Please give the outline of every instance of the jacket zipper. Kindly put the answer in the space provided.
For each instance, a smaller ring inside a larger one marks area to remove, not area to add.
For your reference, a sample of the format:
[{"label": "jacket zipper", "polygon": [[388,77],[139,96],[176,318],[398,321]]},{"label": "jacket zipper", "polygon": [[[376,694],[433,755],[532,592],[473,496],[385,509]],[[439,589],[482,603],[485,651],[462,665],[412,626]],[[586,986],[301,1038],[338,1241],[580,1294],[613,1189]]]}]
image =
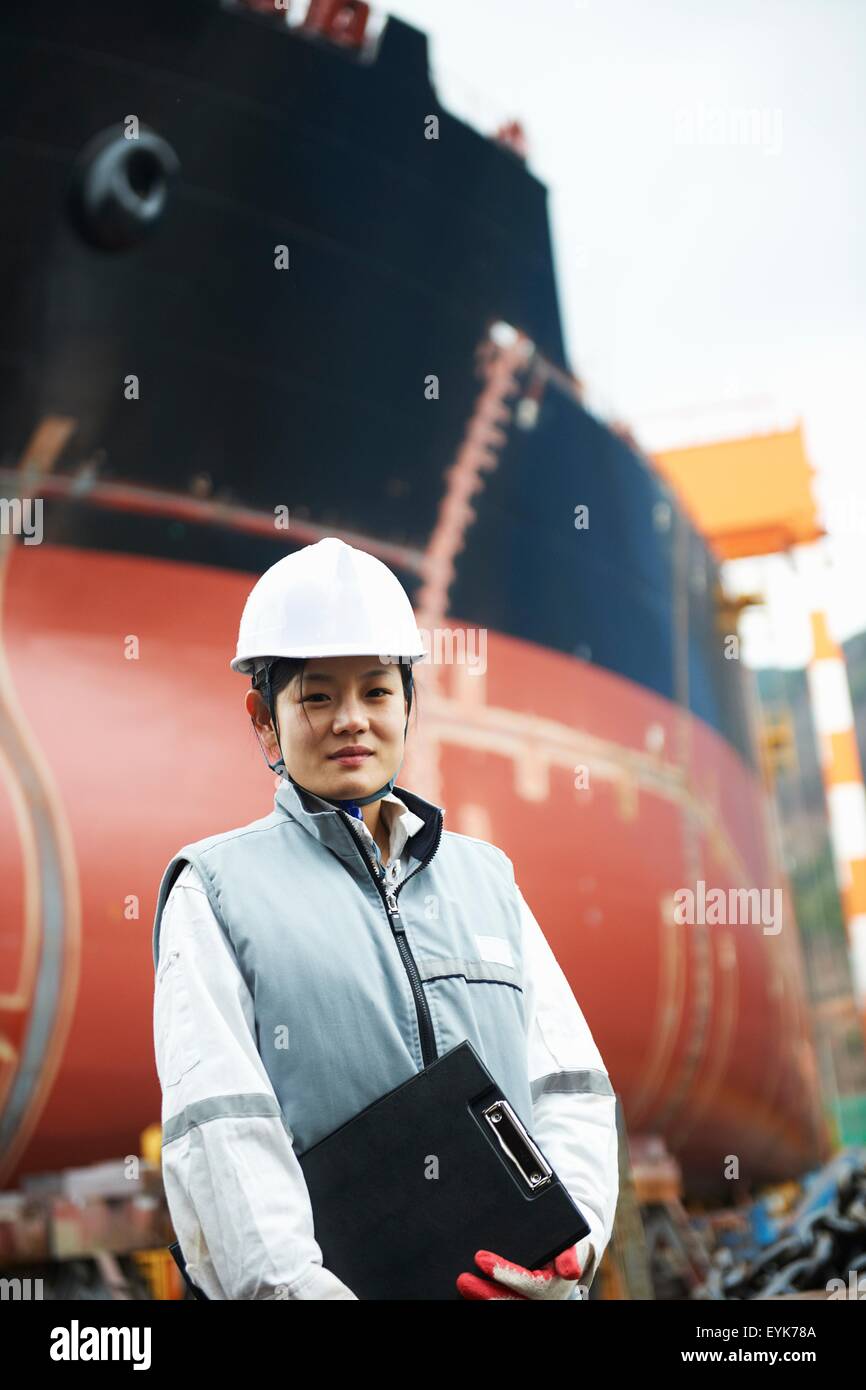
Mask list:
[{"label": "jacket zipper", "polygon": [[336,808],[345,820],[351,836],[361,852],[385,906],[388,917],[412,990],[416,1009],[424,1068],[437,1060],[438,1054],[430,1012],[416,963],[406,938],[404,926],[397,902],[398,893],[410,879],[430,862],[438,850],[443,828],[441,819],[436,843],[428,857],[394,889],[383,886],[384,871],[373,859],[360,837],[350,826],[351,817],[340,808]]}]

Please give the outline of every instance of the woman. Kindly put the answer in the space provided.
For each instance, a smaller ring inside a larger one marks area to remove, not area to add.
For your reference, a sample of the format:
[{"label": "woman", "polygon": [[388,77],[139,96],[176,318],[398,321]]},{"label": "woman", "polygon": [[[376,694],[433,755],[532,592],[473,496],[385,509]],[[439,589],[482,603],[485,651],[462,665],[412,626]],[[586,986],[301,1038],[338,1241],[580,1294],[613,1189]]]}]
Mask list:
[{"label": "woman", "polygon": [[413,695],[412,662],[425,654],[407,595],[392,572],[376,558],[331,536],[279,560],[256,583],[244,607],[233,669],[253,676],[245,704],[271,770],[283,774],[270,816],[185,846],[171,860],[161,882],[154,926],[156,1062],[163,1093],[163,1174],[168,1204],[190,1279],[210,1299],[352,1299],[357,1297],[323,1262],[298,1154],[468,1037],[590,1223],[590,1234],[542,1271],[527,1271],[507,1260],[508,1252],[477,1252],[478,1271],[454,1271],[461,1296],[482,1299],[579,1297],[590,1283],[612,1228],[618,1189],[615,1100],[607,1072],[567,982],[515,882],[511,861],[497,846],[444,829],[442,809],[395,784],[402,761]]}]

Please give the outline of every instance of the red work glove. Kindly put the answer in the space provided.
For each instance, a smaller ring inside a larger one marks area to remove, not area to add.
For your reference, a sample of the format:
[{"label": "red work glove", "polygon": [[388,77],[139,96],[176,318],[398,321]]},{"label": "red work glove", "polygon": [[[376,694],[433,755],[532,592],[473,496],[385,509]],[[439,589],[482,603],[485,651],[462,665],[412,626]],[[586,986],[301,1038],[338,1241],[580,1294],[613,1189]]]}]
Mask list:
[{"label": "red work glove", "polygon": [[472,1273],[461,1273],[455,1283],[462,1297],[473,1300],[562,1300],[570,1298],[582,1272],[576,1253],[576,1246],[571,1246],[539,1270],[530,1270],[486,1250],[478,1250],[475,1255],[475,1263],[490,1279],[483,1279]]}]

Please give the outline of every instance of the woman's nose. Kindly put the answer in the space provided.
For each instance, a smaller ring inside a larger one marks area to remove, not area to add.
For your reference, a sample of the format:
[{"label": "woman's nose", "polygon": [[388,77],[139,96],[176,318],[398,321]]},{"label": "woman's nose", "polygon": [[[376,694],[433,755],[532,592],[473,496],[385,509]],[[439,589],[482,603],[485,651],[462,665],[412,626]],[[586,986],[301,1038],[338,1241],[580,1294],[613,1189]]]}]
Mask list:
[{"label": "woman's nose", "polygon": [[353,697],[339,703],[334,720],[335,724],[340,727],[347,725],[355,726],[362,725],[366,722],[366,717],[362,703]]}]

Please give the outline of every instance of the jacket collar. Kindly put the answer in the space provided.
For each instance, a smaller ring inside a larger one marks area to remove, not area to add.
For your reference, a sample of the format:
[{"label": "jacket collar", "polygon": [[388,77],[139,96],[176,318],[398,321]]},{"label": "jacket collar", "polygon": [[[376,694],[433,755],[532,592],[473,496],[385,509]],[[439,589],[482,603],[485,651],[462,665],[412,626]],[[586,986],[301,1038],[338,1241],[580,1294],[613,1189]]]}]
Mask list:
[{"label": "jacket collar", "polygon": [[[407,842],[418,832],[424,829],[425,822],[408,808],[392,791],[380,799],[381,817],[388,840],[388,860],[398,860],[405,854]],[[380,859],[381,851],[374,841],[363,819],[353,817],[354,823],[352,828],[365,838]]]},{"label": "jacket collar", "polygon": [[[342,823],[344,816],[335,806],[311,792],[300,789],[284,777],[275,791],[275,808],[299,823],[317,839],[341,858],[352,860],[360,852],[353,833],[351,842]],[[439,839],[444,818],[444,809],[395,784],[393,791],[410,811],[421,818],[425,825],[407,840],[407,847],[413,856],[422,862],[431,854]]]}]

